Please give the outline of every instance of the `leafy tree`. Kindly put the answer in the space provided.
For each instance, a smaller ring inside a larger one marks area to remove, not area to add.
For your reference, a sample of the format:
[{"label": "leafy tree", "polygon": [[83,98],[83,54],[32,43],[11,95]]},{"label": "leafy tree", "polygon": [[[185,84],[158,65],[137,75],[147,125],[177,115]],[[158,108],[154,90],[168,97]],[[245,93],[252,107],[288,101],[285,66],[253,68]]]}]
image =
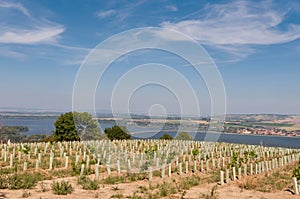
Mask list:
[{"label": "leafy tree", "polygon": [[162,135],[159,139],[166,140],[173,140],[174,138],[168,134],[166,134]]},{"label": "leafy tree", "polygon": [[97,121],[93,119],[92,115],[86,112],[81,113],[77,112],[73,112],[73,114],[75,125],[77,132],[80,136],[82,140],[86,140],[97,139],[101,138],[101,135],[100,130],[98,127],[98,123]]},{"label": "leafy tree", "polygon": [[53,132],[53,139],[56,141],[79,141],[80,139],[75,126],[74,117],[72,112],[67,112],[69,113],[61,114],[60,117],[55,121],[54,125],[56,129]]},{"label": "leafy tree", "polygon": [[104,133],[107,137],[109,139],[112,141],[113,140],[118,140],[131,139],[131,135],[129,134],[127,129],[125,128],[127,127],[121,126],[116,126],[116,125],[111,128],[105,128]]},{"label": "leafy tree", "polygon": [[178,140],[193,140],[193,139],[188,132],[179,132],[175,139]]},{"label": "leafy tree", "polygon": [[101,137],[100,130],[98,127],[97,121],[93,120],[92,116],[88,113],[86,112],[82,113],[76,112],[69,112],[64,114],[63,114],[56,120],[54,124],[56,129],[53,132],[53,137],[54,141],[78,141],[80,140],[100,138]]},{"label": "leafy tree", "polygon": [[28,127],[24,126],[0,126],[0,141],[7,142],[9,140],[13,142],[20,142],[24,140],[27,136],[23,134],[20,133],[22,132],[26,132],[30,129]]}]

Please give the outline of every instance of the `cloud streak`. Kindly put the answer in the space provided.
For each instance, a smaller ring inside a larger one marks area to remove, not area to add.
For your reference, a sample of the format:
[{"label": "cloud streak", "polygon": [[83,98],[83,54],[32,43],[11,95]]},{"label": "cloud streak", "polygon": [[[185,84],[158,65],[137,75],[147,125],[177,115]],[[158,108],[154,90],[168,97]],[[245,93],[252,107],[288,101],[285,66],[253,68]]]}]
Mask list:
[{"label": "cloud streak", "polygon": [[[1,23],[0,36],[0,44],[3,44],[0,49],[0,55],[4,57],[19,59],[21,61],[29,57],[37,56],[67,65],[81,64],[81,62],[91,49],[71,46],[65,45],[60,43],[61,34],[66,30],[65,26],[43,19],[35,18],[22,4],[3,1],[0,0],[0,12],[3,8],[8,14],[12,13],[14,17],[20,17],[22,24],[13,23],[18,19],[14,18],[12,22],[10,16],[1,14],[8,19]],[[18,15],[20,13],[23,15]]]},{"label": "cloud streak", "polygon": [[30,17],[31,17],[30,13],[29,12],[22,4],[9,2],[4,1],[0,1],[0,8],[12,8],[17,10],[24,14],[25,16]]},{"label": "cloud streak", "polygon": [[[21,60],[29,59],[33,57],[37,57],[56,62],[65,65],[79,65],[91,49],[87,48],[67,45],[61,43],[60,39],[66,28],[63,25],[52,22],[48,20],[35,18],[22,4],[16,3],[10,3],[0,0],[0,11],[5,8],[6,13],[13,13],[14,16],[21,17],[22,24],[12,23],[17,19],[13,17],[13,22],[10,22],[10,16],[3,16],[8,18],[7,22],[2,22],[0,32],[0,56]],[[21,13],[24,15],[14,15]]]},{"label": "cloud streak", "polygon": [[11,48],[4,47],[0,47],[0,55],[7,57],[16,59],[23,60],[27,57],[26,56],[24,53],[19,52],[15,50],[9,49]]},{"label": "cloud streak", "polygon": [[116,10],[112,9],[110,9],[108,10],[100,11],[96,13],[96,16],[100,18],[104,18],[112,16],[116,14],[117,13]]},{"label": "cloud streak", "polygon": [[178,11],[178,8],[174,5],[167,5],[166,8],[168,10],[174,12]]},{"label": "cloud streak", "polygon": [[22,4],[3,1],[0,1],[0,9],[5,9],[10,12],[14,12],[16,11],[20,12],[26,16],[25,18],[23,17],[19,19],[25,22],[21,25],[17,26],[13,23],[2,22],[2,26],[0,30],[0,43],[7,44],[27,44],[47,43],[51,44],[52,43],[56,43],[58,38],[60,34],[62,34],[65,30],[64,26],[50,22],[46,20],[38,20],[33,17],[30,13]]},{"label": "cloud streak", "polygon": [[56,42],[58,35],[65,31],[63,26],[58,26],[56,27],[46,27],[31,29],[15,29],[5,28],[1,31],[0,32],[0,43],[13,44],[28,44],[45,43],[49,43]]},{"label": "cloud streak", "polygon": [[225,4],[208,4],[200,13],[204,13],[196,19],[183,20],[178,22],[172,22],[166,21],[160,24],[163,27],[179,31],[184,33],[203,44],[215,47],[226,52],[229,52],[233,54],[238,53],[239,49],[246,48],[248,53],[250,54],[254,51],[250,49],[254,45],[263,45],[278,44],[293,41],[300,38],[300,25],[296,24],[289,24],[283,29],[279,27],[284,20],[287,12],[273,9],[271,1],[265,1],[257,3],[242,1],[238,1]]}]

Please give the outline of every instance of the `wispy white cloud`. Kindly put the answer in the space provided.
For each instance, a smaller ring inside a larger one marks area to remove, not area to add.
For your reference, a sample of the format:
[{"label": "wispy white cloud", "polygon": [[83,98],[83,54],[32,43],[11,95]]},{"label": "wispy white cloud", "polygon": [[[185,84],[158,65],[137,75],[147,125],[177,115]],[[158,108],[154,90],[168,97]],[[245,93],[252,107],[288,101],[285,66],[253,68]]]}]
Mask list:
[{"label": "wispy white cloud", "polygon": [[100,18],[104,18],[112,16],[116,14],[117,13],[116,10],[112,9],[110,9],[108,10],[100,11],[96,13],[96,16]]},{"label": "wispy white cloud", "polygon": [[9,2],[5,1],[0,1],[0,8],[5,9],[11,12],[18,11],[22,13],[27,17],[20,19],[25,23],[17,25],[13,23],[2,22],[2,26],[0,30],[0,43],[11,44],[26,44],[49,43],[56,43],[58,38],[60,34],[64,32],[65,29],[63,25],[58,24],[45,20],[39,20],[33,17],[30,13],[22,4]]},{"label": "wispy white cloud", "polygon": [[114,9],[101,10],[97,12],[96,12],[95,16],[96,16],[101,19],[108,17],[114,17],[112,21],[114,23],[119,25],[117,26],[123,26],[126,24],[122,23],[123,24],[119,23],[122,22],[127,19],[131,17],[135,17],[138,8],[148,2],[147,0],[141,0],[137,1],[127,1],[115,3],[111,3],[114,5]]},{"label": "wispy white cloud", "polygon": [[9,48],[5,47],[1,47],[0,50],[0,55],[11,58],[20,59],[18,60],[23,60],[27,57],[26,56],[25,54]]},{"label": "wispy white cloud", "polygon": [[282,10],[274,9],[272,5],[272,1],[264,1],[256,3],[245,1],[236,1],[225,4],[208,4],[200,13],[205,13],[195,19],[188,19],[177,22],[172,22],[166,21],[160,24],[163,27],[179,31],[184,33],[203,44],[212,46],[224,51],[241,56],[241,51],[247,55],[252,53],[255,51],[252,45],[263,45],[278,44],[293,41],[300,38],[300,24],[288,24],[283,30],[280,26],[284,20],[287,12]]},{"label": "wispy white cloud", "polygon": [[167,5],[165,8],[170,11],[174,12],[178,11],[178,8],[174,5]]},{"label": "wispy white cloud", "polygon": [[23,5],[19,3],[15,3],[4,1],[0,1],[0,8],[12,8],[17,10],[21,12],[28,17],[30,17],[31,16],[29,12]]},{"label": "wispy white cloud", "polygon": [[[16,18],[11,19],[9,15],[2,15],[9,20],[1,22],[0,37],[0,44],[2,44],[0,51],[0,55],[4,57],[14,58],[22,60],[35,55],[47,59],[67,65],[80,64],[81,62],[91,49],[66,45],[62,44],[60,40],[62,33],[67,29],[63,25],[44,19],[34,17],[22,4],[5,1],[0,1],[0,10],[5,9],[6,13],[21,13],[26,16],[12,15]],[[15,16],[20,17],[23,23],[19,24],[14,22],[18,20]]]},{"label": "wispy white cloud", "polygon": [[0,32],[0,43],[5,43],[10,44],[8,43],[21,44],[34,44],[43,42],[45,43],[49,43],[56,42],[58,35],[59,35],[63,32],[65,28],[62,26],[59,26],[55,27],[39,27],[41,28],[36,27],[33,29],[12,29],[9,27],[3,28]]}]

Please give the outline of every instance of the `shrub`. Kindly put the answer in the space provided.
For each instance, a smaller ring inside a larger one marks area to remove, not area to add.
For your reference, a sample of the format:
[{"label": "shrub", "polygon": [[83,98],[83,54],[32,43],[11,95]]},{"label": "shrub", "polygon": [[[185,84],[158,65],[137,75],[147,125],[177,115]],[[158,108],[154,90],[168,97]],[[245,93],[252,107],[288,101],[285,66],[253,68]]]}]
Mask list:
[{"label": "shrub", "polygon": [[180,140],[193,140],[193,139],[188,132],[179,132],[175,139]]},{"label": "shrub", "polygon": [[173,140],[174,139],[171,135],[167,134],[162,135],[159,139],[164,140]]},{"label": "shrub", "polygon": [[110,128],[105,128],[104,133],[108,138],[109,139],[112,141],[114,140],[118,140],[131,139],[131,136],[128,131],[126,127],[124,126],[115,126],[117,125],[114,126]]},{"label": "shrub", "polygon": [[7,189],[9,186],[8,176],[6,175],[0,175],[0,189]]},{"label": "shrub", "polygon": [[54,194],[60,195],[64,195],[71,194],[74,190],[72,186],[69,182],[62,180],[64,181],[58,182],[53,182],[51,186]]},{"label": "shrub", "polygon": [[25,173],[23,174],[15,174],[9,177],[8,181],[9,183],[9,189],[30,189],[36,186],[36,185],[38,181],[43,179],[43,177],[41,175],[37,174],[31,174]]}]

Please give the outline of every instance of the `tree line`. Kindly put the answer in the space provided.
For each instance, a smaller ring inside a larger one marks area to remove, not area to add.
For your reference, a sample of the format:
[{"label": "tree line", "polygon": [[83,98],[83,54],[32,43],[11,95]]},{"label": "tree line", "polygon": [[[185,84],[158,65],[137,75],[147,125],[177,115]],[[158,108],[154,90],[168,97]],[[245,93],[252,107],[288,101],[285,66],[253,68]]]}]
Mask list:
[{"label": "tree line", "polygon": [[[86,112],[82,113],[74,112],[70,112],[63,114],[56,120],[54,124],[56,128],[53,132],[53,141],[75,141],[95,139],[102,139],[117,140],[132,139],[130,134],[125,126],[118,126],[116,125],[110,128],[105,128],[104,133],[105,134],[101,134],[98,124],[97,120],[94,120],[90,114]],[[179,132],[175,139],[182,140],[192,140],[192,138],[188,132]],[[168,134],[165,134],[159,138],[162,139],[167,139],[169,140],[174,138]]]},{"label": "tree line", "polygon": [[[97,120],[93,119],[92,115],[86,112],[66,112],[68,113],[61,114],[54,123],[55,128],[52,133],[52,135],[25,135],[20,132],[25,132],[29,130],[27,126],[18,126],[10,127],[4,126],[0,127],[0,141],[5,142],[9,140],[12,142],[44,142],[51,141],[49,142],[66,141],[96,140],[102,139],[117,140],[131,139],[132,138],[130,134],[125,126],[119,126],[115,125],[110,128],[105,128],[103,135],[98,125]],[[192,140],[192,137],[186,132],[180,132],[175,139],[188,140]],[[169,140],[174,138],[168,134],[165,134],[159,138],[162,139],[167,139]]]}]

